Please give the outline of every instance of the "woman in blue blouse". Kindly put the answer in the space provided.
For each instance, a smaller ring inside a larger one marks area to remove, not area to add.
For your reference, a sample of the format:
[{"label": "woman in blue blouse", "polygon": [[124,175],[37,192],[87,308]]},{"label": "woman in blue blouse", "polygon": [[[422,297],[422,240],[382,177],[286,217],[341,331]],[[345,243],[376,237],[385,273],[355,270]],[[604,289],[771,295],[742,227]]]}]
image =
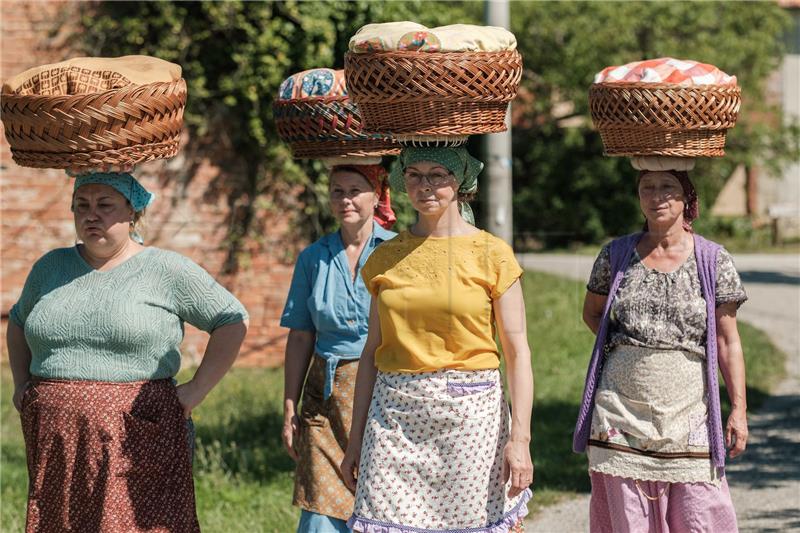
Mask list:
[{"label": "woman in blue blouse", "polygon": [[[367,334],[370,297],[359,272],[376,245],[397,235],[388,230],[396,220],[391,209],[385,169],[378,165],[334,166],[331,177],[330,200],[333,214],[340,223],[340,230],[323,237],[303,251],[298,258],[285,308],[281,320],[281,326],[290,328],[286,349],[283,441],[288,453],[297,463],[293,503],[303,508],[298,533],[349,532],[345,522],[353,512],[354,496],[342,481],[338,466],[343,458],[351,423],[353,394],[358,362]],[[297,405],[302,390],[302,409],[297,413]]]}]

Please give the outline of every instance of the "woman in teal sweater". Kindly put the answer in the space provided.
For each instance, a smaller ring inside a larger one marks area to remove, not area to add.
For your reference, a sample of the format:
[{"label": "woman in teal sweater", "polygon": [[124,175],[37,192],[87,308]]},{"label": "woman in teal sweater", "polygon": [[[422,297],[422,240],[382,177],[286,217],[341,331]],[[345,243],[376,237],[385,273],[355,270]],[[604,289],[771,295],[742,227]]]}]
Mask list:
[{"label": "woman in teal sweater", "polygon": [[[142,245],[134,226],[154,197],[129,174],[88,174],[77,178],[71,203],[79,245],[52,250],[35,263],[27,279],[20,298],[11,310],[7,337],[9,358],[15,386],[13,401],[21,416],[27,452],[29,483],[26,531],[137,531],[157,529],[173,532],[198,532],[186,419],[229,369],[237,355],[247,328],[247,312],[238,300],[195,263],[179,254]],[[185,321],[211,334],[202,363],[190,381],[176,387],[173,379],[180,366],[180,350]]]}]

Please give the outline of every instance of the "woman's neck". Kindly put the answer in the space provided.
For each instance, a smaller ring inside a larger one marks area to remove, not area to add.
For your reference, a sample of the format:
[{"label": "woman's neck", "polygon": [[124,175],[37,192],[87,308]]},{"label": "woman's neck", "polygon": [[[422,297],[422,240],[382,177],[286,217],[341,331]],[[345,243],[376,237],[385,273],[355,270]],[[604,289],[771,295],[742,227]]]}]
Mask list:
[{"label": "woman's neck", "polygon": [[417,236],[426,237],[446,237],[464,235],[475,232],[475,228],[466,222],[461,215],[459,211],[458,202],[452,202],[446,210],[439,214],[435,215],[425,215],[420,213],[417,221],[411,228],[411,233]]},{"label": "woman's neck", "polygon": [[644,237],[647,243],[654,248],[660,248],[664,250],[682,248],[686,246],[686,236],[688,232],[684,229],[682,220],[680,220],[670,226],[660,227],[648,224],[648,230]]},{"label": "woman's neck", "polygon": [[122,245],[108,253],[104,253],[98,250],[92,250],[85,243],[80,246],[79,251],[89,265],[98,270],[106,270],[112,268],[128,259],[144,248],[131,240],[126,240]]},{"label": "woman's neck", "polygon": [[342,224],[340,230],[340,234],[345,247],[355,246],[358,247],[364,244],[371,237],[373,230],[373,219],[371,218],[364,222],[357,224]]}]

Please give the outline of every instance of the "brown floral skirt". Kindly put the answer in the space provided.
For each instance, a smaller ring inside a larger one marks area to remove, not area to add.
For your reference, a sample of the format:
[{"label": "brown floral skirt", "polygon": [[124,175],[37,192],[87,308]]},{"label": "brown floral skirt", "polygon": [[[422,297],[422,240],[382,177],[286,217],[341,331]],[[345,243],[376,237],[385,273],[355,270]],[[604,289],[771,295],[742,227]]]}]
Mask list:
[{"label": "brown floral skirt", "polygon": [[300,417],[300,432],[296,447],[299,458],[297,463],[293,503],[305,510],[347,521],[353,512],[354,495],[343,483],[339,467],[347,445],[351,422],[355,382],[359,360],[342,361],[338,364],[335,374],[333,392],[329,399],[322,399],[325,380],[325,361],[316,354],[313,358],[303,393]]},{"label": "brown floral skirt", "polygon": [[196,532],[200,530],[196,512],[187,428],[172,380],[123,383],[34,379],[23,396],[21,418],[26,447],[29,478],[26,532],[103,531]]}]

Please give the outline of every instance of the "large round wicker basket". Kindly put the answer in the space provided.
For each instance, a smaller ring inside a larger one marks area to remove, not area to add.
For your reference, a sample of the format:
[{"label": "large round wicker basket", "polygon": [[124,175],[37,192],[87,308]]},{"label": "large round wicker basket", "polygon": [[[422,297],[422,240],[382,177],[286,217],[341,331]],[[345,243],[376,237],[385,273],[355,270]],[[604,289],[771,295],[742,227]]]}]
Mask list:
[{"label": "large round wicker basket", "polygon": [[182,78],[169,82],[158,82],[140,85],[132,84],[106,90],[98,90],[90,84],[82,83],[78,94],[2,94],[2,119],[14,161],[23,166],[42,168],[67,168],[77,172],[107,167],[127,167],[150,160],[171,157],[177,153],[183,122],[183,113],[187,96],[186,83]]},{"label": "large round wicker basket", "polygon": [[613,156],[637,156],[654,155],[688,157],[717,157],[723,155],[727,130],[735,125],[741,104],[741,89],[734,85],[711,85],[685,86],[636,82],[611,82],[592,84],[589,99],[592,119],[602,138],[605,154]]},{"label": "large round wicker basket", "polygon": [[399,154],[400,147],[392,137],[384,134],[372,134],[364,133],[362,119],[356,106],[347,96],[326,96],[290,99],[278,99],[274,101],[273,108],[277,131],[281,138],[290,145],[294,158],[325,158],[345,156],[362,157],[376,157]]},{"label": "large round wicker basket", "polygon": [[516,50],[492,52],[429,52],[401,51],[362,53],[348,52],[345,57],[345,72],[348,90],[353,101],[358,105],[366,130],[408,135],[470,135],[506,131],[505,118],[508,104],[516,95],[522,72],[522,57]]}]

